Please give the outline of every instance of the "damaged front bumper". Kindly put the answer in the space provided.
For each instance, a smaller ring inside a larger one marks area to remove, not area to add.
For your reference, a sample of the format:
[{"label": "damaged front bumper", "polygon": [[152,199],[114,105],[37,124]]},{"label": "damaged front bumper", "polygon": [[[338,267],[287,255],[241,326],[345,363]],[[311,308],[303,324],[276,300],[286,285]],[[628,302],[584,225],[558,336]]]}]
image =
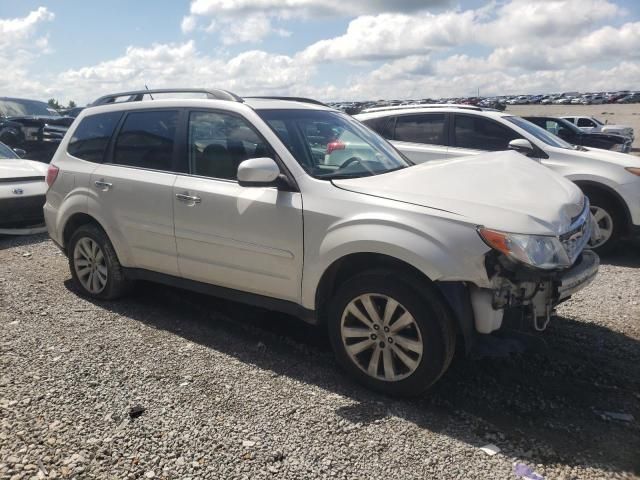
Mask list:
[{"label": "damaged front bumper", "polygon": [[490,333],[501,328],[505,311],[519,309],[523,315],[530,319],[535,330],[542,331],[546,328],[558,304],[568,299],[571,295],[584,288],[595,278],[599,267],[599,256],[590,250],[584,250],[574,264],[569,269],[550,272],[538,271],[530,268],[513,266],[505,269],[503,263],[496,267],[496,274],[491,278],[495,286],[491,289],[483,289],[475,287],[471,289],[471,301],[474,313],[476,332],[484,334]]}]

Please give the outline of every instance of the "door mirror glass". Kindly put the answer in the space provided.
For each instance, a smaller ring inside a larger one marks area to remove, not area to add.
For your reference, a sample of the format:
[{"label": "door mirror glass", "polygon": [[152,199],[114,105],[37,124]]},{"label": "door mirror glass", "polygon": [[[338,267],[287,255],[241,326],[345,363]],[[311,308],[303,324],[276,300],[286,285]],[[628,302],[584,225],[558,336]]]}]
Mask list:
[{"label": "door mirror glass", "polygon": [[532,145],[528,140],[524,139],[515,139],[510,141],[508,145],[510,150],[514,150],[524,155],[530,155],[534,153],[534,149]]},{"label": "door mirror glass", "polygon": [[25,157],[27,152],[23,149],[18,148],[14,148],[13,150],[20,158],[24,158]]},{"label": "door mirror glass", "polygon": [[241,162],[238,168],[237,177],[238,181],[241,186],[266,186],[273,185],[280,175],[280,170],[277,164],[272,158],[259,158],[249,159]]}]

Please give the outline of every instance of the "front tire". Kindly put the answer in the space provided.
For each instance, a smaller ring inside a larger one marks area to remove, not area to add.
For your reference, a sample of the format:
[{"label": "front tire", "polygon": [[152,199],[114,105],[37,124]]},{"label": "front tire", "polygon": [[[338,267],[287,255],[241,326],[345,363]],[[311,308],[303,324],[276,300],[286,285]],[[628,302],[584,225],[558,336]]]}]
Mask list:
[{"label": "front tire", "polygon": [[415,284],[403,275],[390,271],[368,271],[353,277],[340,286],[330,303],[328,321],[329,336],[338,362],[355,380],[376,391],[395,396],[418,396],[439,379],[449,366],[455,350],[455,331],[448,310],[441,299],[425,281]]},{"label": "front tire", "polygon": [[112,244],[103,230],[93,224],[87,224],[79,227],[72,235],[68,246],[68,254],[70,270],[74,281],[79,290],[86,296],[98,299],[107,300],[117,299],[125,294],[129,287],[130,282],[126,280],[125,276]]}]

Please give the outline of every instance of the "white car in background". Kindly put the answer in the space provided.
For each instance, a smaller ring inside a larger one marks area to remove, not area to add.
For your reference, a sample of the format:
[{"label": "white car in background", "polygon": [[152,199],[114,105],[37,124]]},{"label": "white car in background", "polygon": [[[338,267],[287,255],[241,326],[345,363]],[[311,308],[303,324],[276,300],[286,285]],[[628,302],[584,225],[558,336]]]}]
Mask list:
[{"label": "white car in background", "polygon": [[[484,151],[499,151],[511,148],[522,152],[571,180],[581,188],[590,199],[592,212],[598,222],[601,236],[591,244],[593,248],[600,252],[611,250],[622,237],[640,235],[640,158],[632,155],[592,148],[574,146],[534,124],[511,114],[467,105],[449,106],[432,105],[416,109],[392,108],[376,108],[365,110],[355,117],[391,141],[402,152],[416,163],[478,154]],[[541,198],[546,194],[543,188],[537,195]]]},{"label": "white car in background", "polygon": [[17,153],[4,144],[0,142],[0,235],[17,235],[38,233],[46,231],[44,224],[43,207],[45,202],[47,165],[43,163],[34,161],[21,159]]},{"label": "white car in background", "polygon": [[633,142],[634,138],[634,130],[632,127],[625,125],[620,125],[604,123],[595,117],[585,116],[563,116],[559,118],[563,118],[573,123],[582,130],[589,133],[603,133],[621,135],[630,138]]}]

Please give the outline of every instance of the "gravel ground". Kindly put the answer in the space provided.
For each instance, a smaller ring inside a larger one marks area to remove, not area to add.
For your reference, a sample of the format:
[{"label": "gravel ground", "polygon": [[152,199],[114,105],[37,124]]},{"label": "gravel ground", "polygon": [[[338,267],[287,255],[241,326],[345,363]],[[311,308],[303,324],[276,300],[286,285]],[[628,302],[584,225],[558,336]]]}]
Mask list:
[{"label": "gravel ground", "polygon": [[[639,478],[640,466],[640,249],[636,244],[606,261],[596,282],[560,308],[560,316],[544,334],[546,344],[527,354],[478,360],[456,359],[447,375],[424,398],[408,401],[391,400],[357,387],[337,369],[324,334],[289,317],[160,286],[142,283],[131,297],[115,303],[95,303],[79,297],[73,288],[65,259],[44,236],[0,240],[0,479],[39,478],[264,478],[515,479],[514,464],[523,462],[546,479]],[[478,449],[491,442],[502,450],[492,457]],[[606,412],[633,414],[632,421],[612,419]],[[146,409],[135,419],[128,414],[134,405]]]}]

